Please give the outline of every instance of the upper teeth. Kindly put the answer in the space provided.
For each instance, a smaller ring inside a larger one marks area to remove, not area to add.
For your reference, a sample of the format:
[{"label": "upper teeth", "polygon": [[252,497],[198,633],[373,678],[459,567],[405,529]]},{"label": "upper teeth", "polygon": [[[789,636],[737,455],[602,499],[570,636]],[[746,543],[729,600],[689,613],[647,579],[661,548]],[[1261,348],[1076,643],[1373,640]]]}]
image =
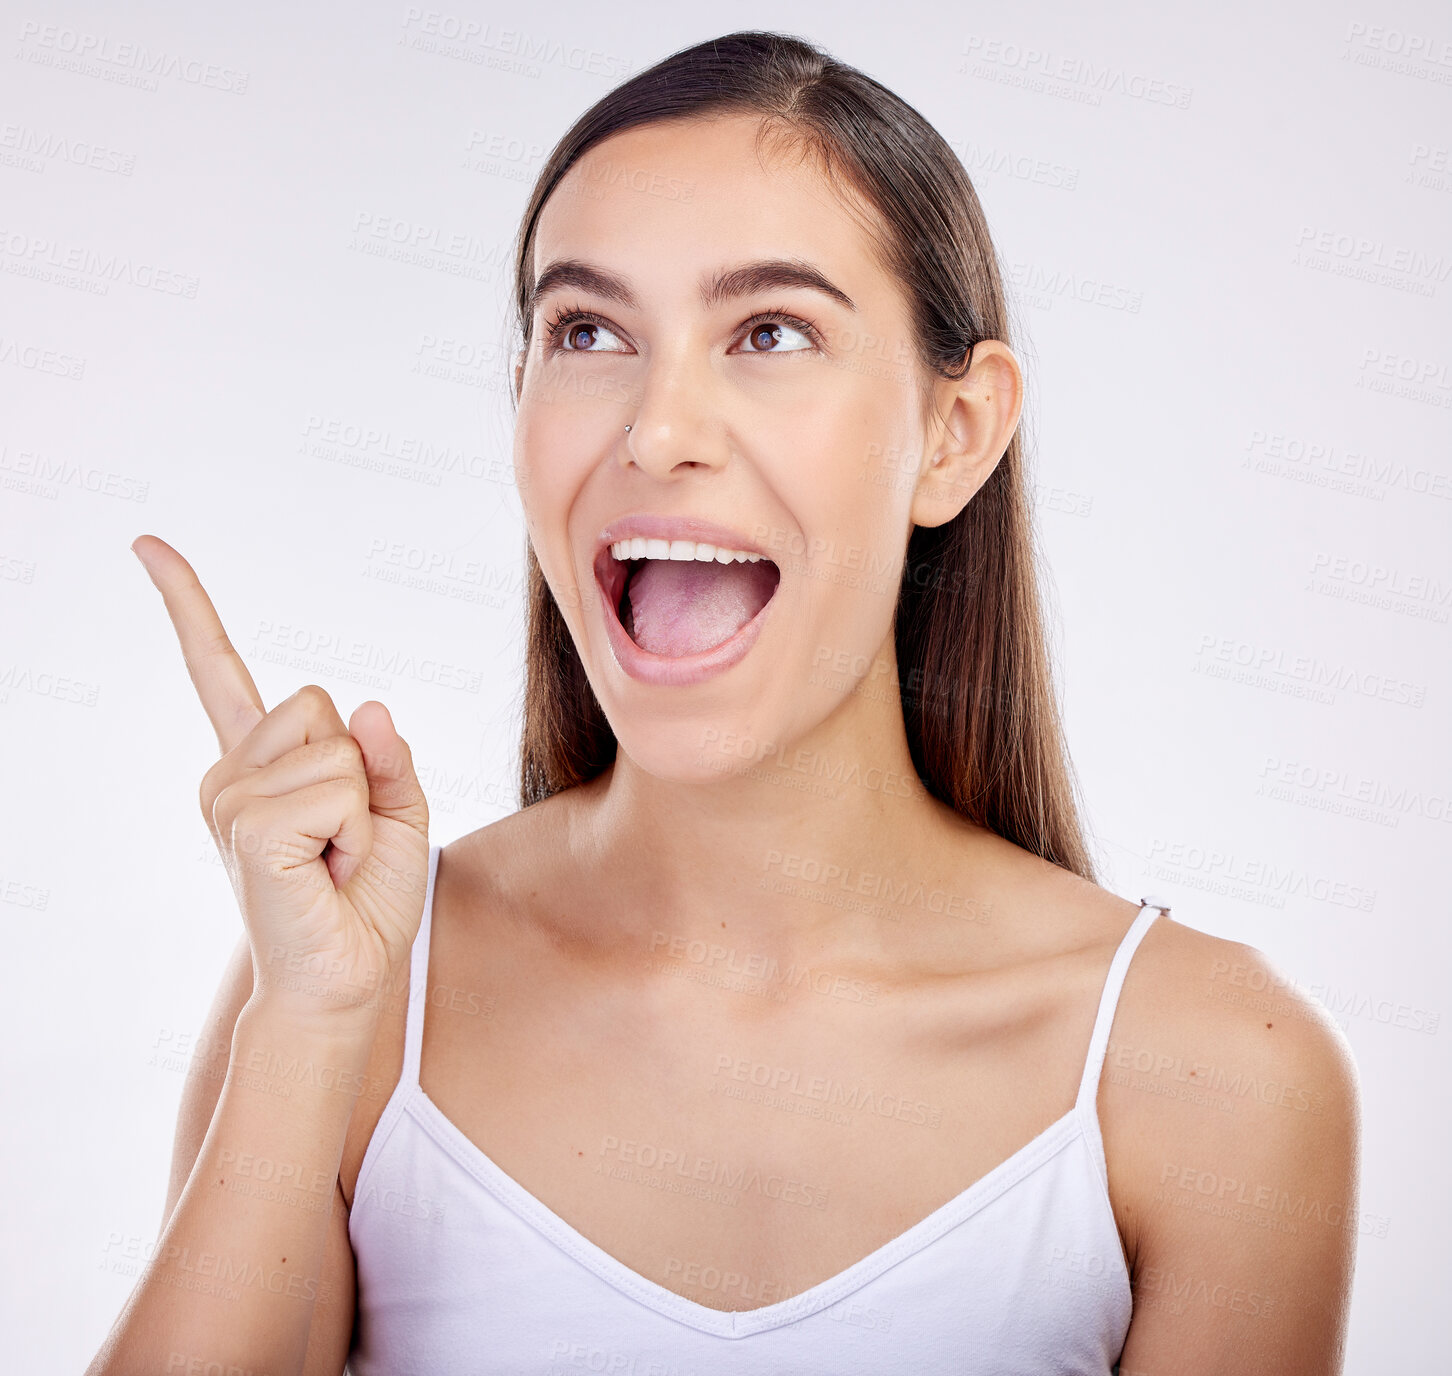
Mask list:
[{"label": "upper teeth", "polygon": [[715,561],[720,563],[758,561],[764,557],[757,553],[723,548],[710,544],[683,540],[636,538],[619,540],[609,546],[616,560],[653,559]]}]

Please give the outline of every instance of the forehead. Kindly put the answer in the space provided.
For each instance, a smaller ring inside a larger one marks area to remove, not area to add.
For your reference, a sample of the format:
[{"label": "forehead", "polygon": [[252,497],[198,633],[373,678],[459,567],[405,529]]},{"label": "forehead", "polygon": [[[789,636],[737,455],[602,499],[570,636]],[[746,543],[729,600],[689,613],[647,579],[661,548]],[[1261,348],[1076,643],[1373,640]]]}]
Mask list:
[{"label": "forehead", "polygon": [[756,144],[760,122],[755,116],[731,116],[652,123],[607,138],[578,160],[551,194],[536,224],[533,270],[559,258],[581,258],[627,276],[643,292],[694,292],[701,274],[748,260],[787,258],[810,262],[860,303],[891,292],[867,226],[877,219],[862,201],[826,177],[814,156],[795,145],[779,146],[770,138]]}]

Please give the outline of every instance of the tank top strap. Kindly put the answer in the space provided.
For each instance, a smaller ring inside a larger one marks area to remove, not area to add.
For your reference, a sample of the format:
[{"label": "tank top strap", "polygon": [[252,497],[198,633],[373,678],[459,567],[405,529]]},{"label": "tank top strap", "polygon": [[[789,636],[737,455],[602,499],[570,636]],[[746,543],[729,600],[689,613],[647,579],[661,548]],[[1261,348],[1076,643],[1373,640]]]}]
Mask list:
[{"label": "tank top strap", "polygon": [[412,1085],[418,1084],[424,1014],[428,1004],[428,990],[427,986],[432,909],[440,845],[430,844],[426,889],[421,922],[411,949],[410,973],[405,1031],[404,1056],[400,1079]]},{"label": "tank top strap", "polygon": [[1089,1114],[1097,1126],[1096,1102],[1100,1079],[1116,1009],[1130,962],[1142,939],[1160,913],[1169,916],[1169,906],[1151,897],[1142,899],[1139,912],[1122,938],[1109,965],[1094,1024],[1076,1102],[1076,1108]]}]

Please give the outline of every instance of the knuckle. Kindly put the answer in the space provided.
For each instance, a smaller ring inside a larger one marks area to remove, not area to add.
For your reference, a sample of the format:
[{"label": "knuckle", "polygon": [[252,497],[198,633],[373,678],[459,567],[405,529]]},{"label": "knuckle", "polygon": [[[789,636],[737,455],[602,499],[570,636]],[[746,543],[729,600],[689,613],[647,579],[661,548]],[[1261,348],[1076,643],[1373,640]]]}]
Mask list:
[{"label": "knuckle", "polygon": [[232,837],[235,832],[238,818],[245,809],[246,800],[235,784],[229,784],[218,791],[213,797],[209,812],[211,822],[219,834]]},{"label": "knuckle", "polygon": [[299,688],[293,696],[311,714],[320,714],[334,709],[332,700],[328,692],[318,684],[310,683]]},{"label": "knuckle", "polygon": [[210,656],[234,654],[235,648],[228,635],[223,630],[219,629],[214,633],[205,635],[199,647],[201,655],[205,657]]},{"label": "knuckle", "polygon": [[234,773],[232,752],[228,752],[210,764],[202,776],[201,785],[202,789],[209,792],[214,796],[229,782]]},{"label": "knuckle", "polygon": [[221,787],[215,775],[215,766],[208,769],[200,781],[198,788],[198,801],[200,810],[203,816],[210,822],[213,812],[213,806]]},{"label": "knuckle", "polygon": [[255,806],[244,804],[237,809],[225,828],[233,854],[252,863],[265,863],[273,859],[278,847],[277,843],[268,833],[266,816]]},{"label": "knuckle", "polygon": [[357,739],[349,733],[345,732],[337,736],[329,738],[329,744],[333,752],[333,758],[350,766],[355,764],[361,767],[363,760],[363,754],[361,746]]},{"label": "knuckle", "polygon": [[315,762],[318,767],[320,777],[331,778],[340,774],[350,779],[364,772],[361,747],[353,737],[345,734],[324,739],[313,744]]}]

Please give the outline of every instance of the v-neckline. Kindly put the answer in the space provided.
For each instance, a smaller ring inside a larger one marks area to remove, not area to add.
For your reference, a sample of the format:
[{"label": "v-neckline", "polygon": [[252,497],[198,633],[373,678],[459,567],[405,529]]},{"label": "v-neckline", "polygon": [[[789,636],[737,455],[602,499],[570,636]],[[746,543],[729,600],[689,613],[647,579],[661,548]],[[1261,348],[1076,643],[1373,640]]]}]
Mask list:
[{"label": "v-neckline", "polygon": [[499,1166],[438,1107],[416,1078],[410,1083],[404,1105],[439,1146],[484,1185],[510,1211],[618,1291],[668,1317],[709,1334],[738,1338],[793,1322],[832,1305],[863,1286],[895,1264],[919,1252],[1046,1163],[1084,1131],[1081,1106],[1077,1103],[1015,1152],[922,1219],[854,1263],[794,1296],[748,1310],[719,1310],[687,1298],[637,1272],[585,1236]]}]

